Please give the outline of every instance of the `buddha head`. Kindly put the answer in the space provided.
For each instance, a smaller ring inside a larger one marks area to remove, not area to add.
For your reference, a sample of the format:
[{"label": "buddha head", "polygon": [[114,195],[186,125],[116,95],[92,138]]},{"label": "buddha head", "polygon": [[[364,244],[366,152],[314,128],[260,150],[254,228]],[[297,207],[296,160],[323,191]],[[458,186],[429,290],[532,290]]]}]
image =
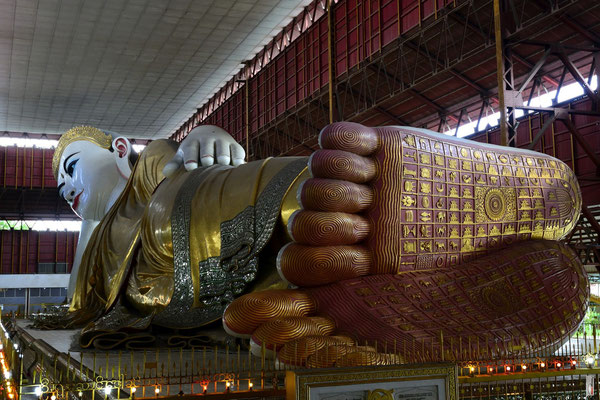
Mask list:
[{"label": "buddha head", "polygon": [[55,151],[52,164],[54,176],[58,184],[59,195],[67,201],[75,213],[84,220],[99,220],[105,215],[121,193],[131,173],[131,166],[130,157],[134,154],[129,140],[116,134],[104,132],[96,128],[85,126],[72,128],[61,136]]}]

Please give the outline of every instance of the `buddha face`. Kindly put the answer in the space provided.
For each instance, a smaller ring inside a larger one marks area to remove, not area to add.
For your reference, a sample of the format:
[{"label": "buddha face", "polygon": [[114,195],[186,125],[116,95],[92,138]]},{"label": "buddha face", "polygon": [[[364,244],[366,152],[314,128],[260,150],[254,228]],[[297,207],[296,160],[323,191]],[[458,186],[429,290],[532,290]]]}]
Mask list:
[{"label": "buddha face", "polygon": [[75,213],[83,219],[92,220],[100,220],[106,213],[115,199],[115,190],[126,182],[126,178],[119,171],[115,157],[115,153],[86,140],[79,140],[71,143],[66,147],[61,157],[57,180],[59,193],[69,204]]}]

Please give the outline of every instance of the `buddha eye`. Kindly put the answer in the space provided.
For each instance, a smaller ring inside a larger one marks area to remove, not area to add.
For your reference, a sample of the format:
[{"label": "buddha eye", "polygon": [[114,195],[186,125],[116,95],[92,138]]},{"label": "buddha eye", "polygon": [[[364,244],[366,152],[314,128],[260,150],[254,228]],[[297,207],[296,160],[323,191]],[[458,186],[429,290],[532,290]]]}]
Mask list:
[{"label": "buddha eye", "polygon": [[72,161],[68,164],[66,171],[67,174],[72,177],[73,175],[74,166],[76,165],[79,160],[80,159],[76,159]]}]

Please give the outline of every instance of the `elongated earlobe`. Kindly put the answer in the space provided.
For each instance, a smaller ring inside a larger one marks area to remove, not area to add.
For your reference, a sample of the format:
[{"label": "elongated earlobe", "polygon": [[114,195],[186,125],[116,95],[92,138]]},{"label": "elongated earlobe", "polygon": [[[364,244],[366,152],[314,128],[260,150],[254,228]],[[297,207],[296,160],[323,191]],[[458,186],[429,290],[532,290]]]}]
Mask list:
[{"label": "elongated earlobe", "polygon": [[112,146],[115,151],[114,153],[117,168],[124,179],[128,179],[131,174],[131,165],[129,161],[129,155],[131,154],[132,146],[130,142],[127,138],[123,137],[118,137],[112,141]]},{"label": "elongated earlobe", "polygon": [[113,147],[117,152],[119,157],[122,158],[128,156],[131,150],[131,146],[128,139],[127,139],[123,137],[117,137],[113,142]]}]

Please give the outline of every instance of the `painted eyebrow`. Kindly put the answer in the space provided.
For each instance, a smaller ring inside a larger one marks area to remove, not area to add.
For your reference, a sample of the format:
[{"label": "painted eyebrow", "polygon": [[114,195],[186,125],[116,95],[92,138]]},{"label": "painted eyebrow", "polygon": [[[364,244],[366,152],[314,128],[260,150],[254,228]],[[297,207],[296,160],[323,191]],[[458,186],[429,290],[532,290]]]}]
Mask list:
[{"label": "painted eyebrow", "polygon": [[63,164],[64,171],[66,172],[67,170],[67,163],[70,158],[75,155],[79,153],[80,152],[76,152],[68,156],[65,160]]}]

